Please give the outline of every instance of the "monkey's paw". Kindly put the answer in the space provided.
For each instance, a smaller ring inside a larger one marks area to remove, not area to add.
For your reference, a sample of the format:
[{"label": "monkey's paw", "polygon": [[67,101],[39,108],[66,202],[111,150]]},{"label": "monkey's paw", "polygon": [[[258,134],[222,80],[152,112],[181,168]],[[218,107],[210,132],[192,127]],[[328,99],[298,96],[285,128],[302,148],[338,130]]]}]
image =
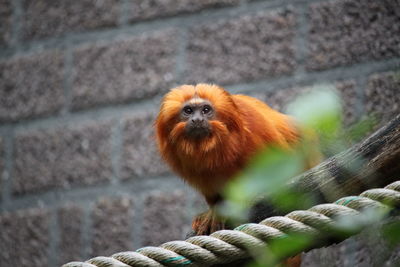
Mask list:
[{"label": "monkey's paw", "polygon": [[210,209],[206,212],[200,214],[195,217],[192,222],[192,228],[195,233],[195,235],[208,235],[216,231],[226,229],[226,225],[224,221],[224,219],[218,217],[214,211]]}]

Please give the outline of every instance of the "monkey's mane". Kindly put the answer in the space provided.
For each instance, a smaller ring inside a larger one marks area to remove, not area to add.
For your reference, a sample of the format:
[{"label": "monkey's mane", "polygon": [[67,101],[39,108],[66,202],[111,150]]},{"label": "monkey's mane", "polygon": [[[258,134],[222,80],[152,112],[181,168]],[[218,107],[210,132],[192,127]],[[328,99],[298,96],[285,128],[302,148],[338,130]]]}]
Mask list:
[{"label": "monkey's mane", "polygon": [[[185,85],[172,89],[163,99],[159,114],[155,121],[156,135],[160,154],[176,173],[202,192],[204,196],[216,194],[225,183],[243,169],[252,155],[258,151],[271,144],[289,148],[289,143],[293,143],[299,138],[297,130],[293,125],[290,118],[274,110],[264,103],[254,98],[243,95],[231,95],[219,86],[206,84],[199,84],[195,86]],[[180,119],[180,114],[184,104],[195,96],[209,101],[214,109],[214,117],[208,121],[210,126],[210,133],[207,137],[196,139],[188,137],[185,132],[186,122]]]}]

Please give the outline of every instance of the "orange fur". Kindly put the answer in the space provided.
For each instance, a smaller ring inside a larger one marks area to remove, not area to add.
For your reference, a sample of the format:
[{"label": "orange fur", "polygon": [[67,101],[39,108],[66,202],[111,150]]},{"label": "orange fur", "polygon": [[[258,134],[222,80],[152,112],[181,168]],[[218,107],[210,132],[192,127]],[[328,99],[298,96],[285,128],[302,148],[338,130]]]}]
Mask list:
[{"label": "orange fur", "polygon": [[[203,194],[210,205],[214,204],[210,201],[220,192],[223,186],[239,172],[256,152],[269,145],[278,145],[284,147],[288,147],[299,139],[299,133],[290,117],[276,111],[257,99],[243,95],[232,95],[216,85],[200,84],[195,86],[185,85],[171,90],[164,98],[155,124],[157,141],[161,155],[172,168],[176,172],[185,180]],[[216,111],[215,118],[210,121],[211,129],[211,134],[205,138],[195,140],[185,137],[185,122],[181,121],[179,115],[184,103],[194,97],[198,97],[208,100]]]}]

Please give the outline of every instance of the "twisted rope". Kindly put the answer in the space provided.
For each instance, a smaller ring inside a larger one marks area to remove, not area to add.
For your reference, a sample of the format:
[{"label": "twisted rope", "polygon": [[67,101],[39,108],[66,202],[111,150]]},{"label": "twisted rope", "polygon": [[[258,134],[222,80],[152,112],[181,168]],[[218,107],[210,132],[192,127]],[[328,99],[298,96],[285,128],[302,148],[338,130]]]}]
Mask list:
[{"label": "twisted rope", "polygon": [[[325,204],[317,205],[307,210],[294,211],[284,216],[269,217],[258,224],[251,223],[242,225],[232,230],[223,230],[215,232],[209,236],[196,236],[183,241],[173,241],[165,243],[157,247],[144,247],[134,252],[121,252],[108,257],[96,257],[84,262],[73,262],[67,263],[62,267],[118,267],[141,266],[153,267],[168,266],[208,266],[216,264],[223,264],[250,257],[256,251],[263,248],[270,242],[279,238],[286,237],[290,234],[300,234],[316,238],[328,235],[340,229],[340,219],[349,216],[357,218],[362,217],[362,211],[368,207],[382,211],[388,211],[393,207],[400,207],[400,180],[387,186],[383,189],[370,189],[357,196],[342,197],[333,204]],[[307,249],[318,247],[322,244],[314,242]],[[357,229],[349,235],[357,233],[363,229]]]}]

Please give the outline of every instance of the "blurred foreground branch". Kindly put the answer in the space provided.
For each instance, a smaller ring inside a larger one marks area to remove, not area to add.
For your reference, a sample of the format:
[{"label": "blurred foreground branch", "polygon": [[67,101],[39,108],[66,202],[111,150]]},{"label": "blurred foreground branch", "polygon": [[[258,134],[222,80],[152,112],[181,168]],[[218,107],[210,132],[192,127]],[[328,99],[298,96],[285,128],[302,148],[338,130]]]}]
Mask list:
[{"label": "blurred foreground branch", "polygon": [[[363,141],[340,153],[326,160],[304,173],[292,179],[289,183],[289,191],[307,195],[307,197],[313,199],[312,204],[320,204],[334,201],[342,197],[350,195],[357,195],[370,188],[381,187],[386,185],[400,178],[400,113],[392,120]],[[284,214],[290,210],[281,210],[270,202],[267,197],[252,207],[249,216],[249,221],[254,222],[259,222],[265,218]]]},{"label": "blurred foreground branch", "polygon": [[[360,143],[353,146],[347,150],[328,159],[301,175],[293,179],[289,186],[293,189],[299,191],[313,194],[319,197],[320,203],[325,202],[330,202],[347,195],[359,194],[363,191],[369,188],[380,187],[384,186],[400,178],[400,115],[397,115],[394,119],[381,128],[365,140]],[[264,215],[270,216],[268,213]]]}]

